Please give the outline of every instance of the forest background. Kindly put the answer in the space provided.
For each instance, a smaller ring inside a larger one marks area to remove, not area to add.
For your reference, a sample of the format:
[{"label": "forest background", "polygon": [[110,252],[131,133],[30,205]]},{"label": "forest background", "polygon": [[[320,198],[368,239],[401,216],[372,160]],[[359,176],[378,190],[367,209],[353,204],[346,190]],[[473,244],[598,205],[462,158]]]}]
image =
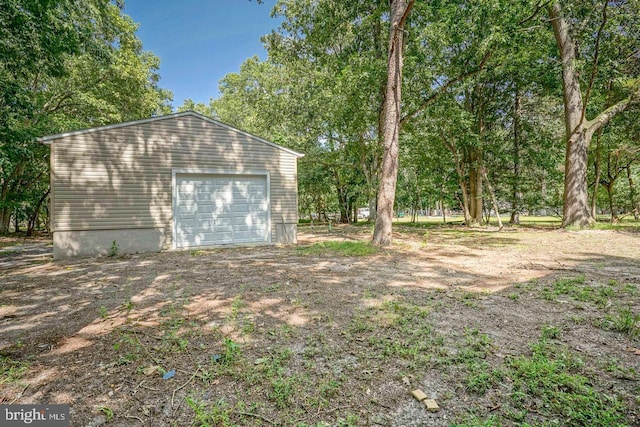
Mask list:
[{"label": "forest background", "polygon": [[[392,218],[400,214],[459,212],[468,226],[484,225],[496,211],[509,214],[511,223],[518,225],[520,214],[550,214],[563,217],[563,227],[590,227],[601,213],[614,223],[625,217],[639,217],[640,152],[638,106],[640,99],[640,1],[574,0],[570,1],[492,0],[390,1],[278,0],[271,13],[281,20],[280,26],[262,38],[268,58],[249,57],[238,70],[220,81],[220,96],[206,104],[186,100],[177,110],[193,110],[306,154],[299,162],[299,210],[302,217],[343,222],[357,222],[359,209],[367,206],[374,225],[374,243],[390,244]],[[47,229],[48,218],[49,170],[48,148],[37,142],[39,136],[171,113],[171,92],[159,86],[159,58],[145,50],[136,35],[137,24],[124,13],[122,1],[3,0],[0,18],[0,232]]]}]

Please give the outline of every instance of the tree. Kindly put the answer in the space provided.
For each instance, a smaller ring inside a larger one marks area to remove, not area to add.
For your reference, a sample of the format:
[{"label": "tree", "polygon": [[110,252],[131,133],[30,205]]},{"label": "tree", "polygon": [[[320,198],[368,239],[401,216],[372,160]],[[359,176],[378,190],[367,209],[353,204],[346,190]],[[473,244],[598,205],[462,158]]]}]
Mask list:
[{"label": "tree", "polygon": [[[636,18],[639,10],[637,1],[621,2],[595,2],[596,9],[588,2],[578,2],[571,8],[563,6],[560,2],[549,3],[547,9],[555,37],[562,68],[562,86],[563,90],[566,145],[562,227],[589,227],[594,221],[589,210],[587,180],[588,151],[593,135],[640,98],[640,80],[638,80],[637,55],[633,53],[640,45],[637,34]],[[592,97],[599,74],[602,74],[602,56],[608,52],[610,65],[606,71],[621,75],[619,100],[607,108],[596,113],[593,119],[587,119],[588,110],[592,103]],[[599,17],[595,24],[584,18],[582,23],[588,36],[577,39],[580,34],[579,28],[574,23],[579,21],[581,13]],[[585,57],[590,59],[591,71],[583,73]],[[608,51],[600,44],[605,42],[609,42]],[[588,43],[588,37],[595,36],[593,44]],[[575,11],[575,16],[568,16],[567,11]],[[585,81],[580,78],[585,75],[589,78]],[[618,60],[613,56],[621,55]]]},{"label": "tree", "polygon": [[79,3],[71,0],[49,0],[45,1],[9,0],[0,9],[0,38],[4,41],[0,45],[0,233],[8,230],[11,217],[23,210],[26,217],[33,218],[41,208],[48,189],[48,149],[34,140],[36,136],[150,116],[170,109],[166,102],[171,94],[158,88],[158,58],[142,49],[142,45],[135,35],[137,25],[115,4],[107,0],[93,0]]},{"label": "tree", "polygon": [[388,52],[387,82],[385,92],[383,116],[383,155],[379,181],[376,219],[372,241],[374,245],[387,246],[392,244],[392,225],[398,168],[399,146],[399,137],[401,114],[401,97],[404,39],[404,29],[406,21],[416,0],[390,0],[390,36]]}]

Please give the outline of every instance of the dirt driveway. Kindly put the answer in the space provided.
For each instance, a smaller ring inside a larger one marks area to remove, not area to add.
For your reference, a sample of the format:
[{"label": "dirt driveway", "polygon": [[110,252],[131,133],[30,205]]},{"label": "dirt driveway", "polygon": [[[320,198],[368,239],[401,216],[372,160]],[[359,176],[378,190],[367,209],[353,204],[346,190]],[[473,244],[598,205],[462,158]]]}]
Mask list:
[{"label": "dirt driveway", "polygon": [[0,271],[47,262],[52,261],[52,247],[49,241],[32,241],[15,245],[0,249]]},{"label": "dirt driveway", "polygon": [[[514,422],[513,413],[520,403],[507,403],[517,386],[512,373],[479,391],[467,384],[472,367],[459,357],[476,337],[484,342],[481,359],[472,359],[489,372],[496,366],[512,367],[510,360],[531,354],[530,349],[545,331],[558,329],[553,345],[579,355],[599,393],[614,394],[622,406],[618,412],[623,423],[640,423],[637,398],[640,367],[640,347],[633,323],[627,334],[604,326],[624,308],[632,316],[640,314],[640,234],[611,231],[548,231],[544,230],[472,231],[461,228],[407,229],[397,234],[395,247],[364,256],[348,256],[337,252],[300,250],[322,241],[356,241],[368,239],[368,230],[352,227],[300,232],[300,247],[250,247],[135,255],[112,258],[89,258],[51,262],[40,245],[21,258],[0,257],[0,351],[3,376],[0,383],[0,403],[70,403],[73,425],[320,425],[447,425],[465,422],[472,426],[493,418],[507,424]],[[563,419],[533,398],[525,404],[523,419],[531,423]],[[407,392],[419,387],[441,404],[441,412],[429,413]],[[420,330],[414,341],[430,345],[415,347],[406,338]],[[567,278],[575,287],[557,285]]]}]

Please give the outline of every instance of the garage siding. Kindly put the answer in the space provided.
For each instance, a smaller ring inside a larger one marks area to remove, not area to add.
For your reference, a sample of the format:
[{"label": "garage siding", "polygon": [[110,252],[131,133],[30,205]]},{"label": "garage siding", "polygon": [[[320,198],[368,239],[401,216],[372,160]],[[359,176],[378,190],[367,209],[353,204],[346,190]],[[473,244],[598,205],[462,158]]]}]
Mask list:
[{"label": "garage siding", "polygon": [[51,145],[52,160],[52,226],[54,232],[123,229],[161,229],[163,249],[172,247],[172,170],[210,170],[238,174],[269,171],[270,176],[271,226],[272,241],[278,241],[278,228],[285,224],[297,224],[297,156],[291,152],[231,128],[217,124],[194,114],[187,114],[109,129],[70,135],[53,141]]}]

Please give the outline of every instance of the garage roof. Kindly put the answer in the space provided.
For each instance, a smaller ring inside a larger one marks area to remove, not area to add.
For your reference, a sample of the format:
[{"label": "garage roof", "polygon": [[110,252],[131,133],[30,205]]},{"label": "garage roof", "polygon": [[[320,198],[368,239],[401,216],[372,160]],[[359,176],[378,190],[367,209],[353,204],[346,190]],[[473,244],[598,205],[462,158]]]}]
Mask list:
[{"label": "garage roof", "polygon": [[107,130],[136,125],[149,123],[157,121],[188,116],[192,116],[216,125],[244,135],[276,148],[284,151],[297,157],[302,157],[305,155],[295,151],[284,147],[264,139],[238,129],[193,111],[187,111],[144,119],[114,124],[58,134],[41,137],[37,139],[41,143],[49,145],[62,138]]}]

